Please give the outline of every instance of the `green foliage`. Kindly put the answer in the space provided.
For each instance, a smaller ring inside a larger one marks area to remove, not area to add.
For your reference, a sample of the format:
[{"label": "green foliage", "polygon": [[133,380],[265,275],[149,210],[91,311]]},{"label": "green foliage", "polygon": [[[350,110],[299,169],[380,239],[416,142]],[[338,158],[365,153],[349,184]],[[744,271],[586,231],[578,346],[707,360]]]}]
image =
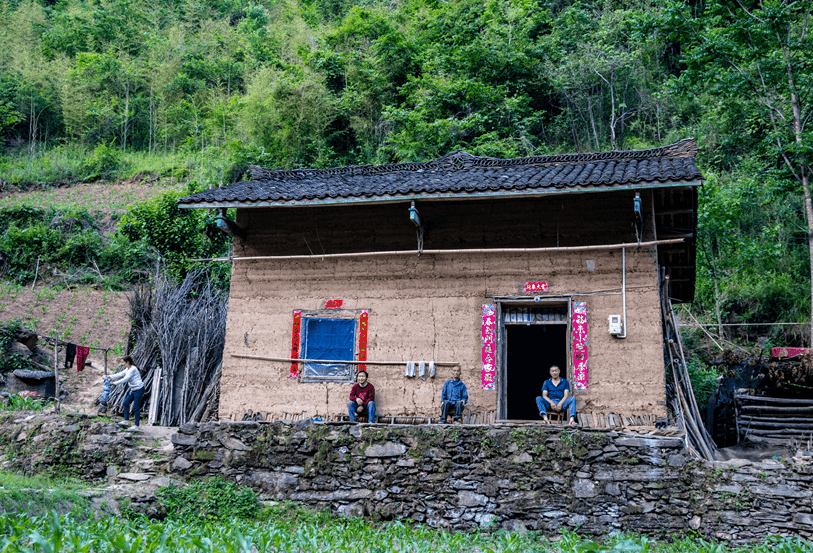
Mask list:
[{"label": "green foliage", "polygon": [[256,494],[249,487],[241,487],[230,481],[225,480],[219,477],[215,477],[204,480],[194,480],[184,487],[171,486],[160,488],[157,494],[170,519],[192,523],[201,523],[213,521],[223,522],[230,519],[251,520],[255,518],[259,511],[260,505]]},{"label": "green foliage", "polygon": [[701,539],[682,539],[671,543],[659,543],[642,536],[615,534],[600,542],[580,537],[567,531],[561,540],[552,542],[534,533],[500,532],[453,533],[416,524],[390,523],[374,526],[357,519],[335,519],[321,525],[310,520],[261,523],[242,522],[234,519],[224,523],[205,523],[172,519],[160,523],[141,520],[128,521],[109,517],[94,518],[78,513],[58,516],[54,513],[38,516],[31,516],[3,513],[0,517],[0,545],[5,553],[19,553],[31,551],[102,551],[167,553],[177,551],[215,551],[226,553],[313,551],[427,551],[449,552],[478,551],[505,552],[547,551],[552,553],[581,552],[610,552],[645,553],[649,551],[668,553],[765,553],[776,551],[783,553],[807,553],[813,550],[813,544],[798,538],[770,538],[763,544],[754,544],[746,548],[731,548]]},{"label": "green foliage", "polygon": [[[23,397],[16,394],[12,394],[4,401],[0,400],[0,411],[41,411],[48,407],[46,403],[34,397],[29,396]],[[27,366],[23,368],[31,368]]]},{"label": "green foliage", "polygon": [[[10,517],[17,513],[33,517],[45,516],[51,511],[56,511],[62,514],[72,512],[85,514],[90,507],[90,499],[81,493],[86,488],[83,483],[66,478],[52,479],[37,475],[24,475],[12,472],[0,471],[0,511]],[[0,528],[10,520],[0,518]],[[0,535],[5,535],[1,530]]]},{"label": "green foliage", "polygon": [[122,150],[105,144],[100,144],[94,150],[92,155],[85,162],[84,170],[87,173],[83,176],[84,180],[108,179],[117,175],[122,167]]},{"label": "green foliage", "polygon": [[[176,201],[185,193],[169,191],[154,199],[136,205],[121,218],[118,229],[119,240],[126,239],[132,244],[140,244],[142,248],[152,248],[162,256],[171,274],[180,279],[193,267],[189,260],[197,257],[204,258],[224,254],[227,247],[228,238],[225,234],[217,230],[215,216],[204,210],[182,210],[177,207]],[[212,277],[225,283],[228,277],[228,268],[215,264]]]},{"label": "green foliage", "polygon": [[[698,2],[467,0],[454,1],[306,0],[299,2],[196,0],[174,3],[133,0],[14,1],[0,4],[0,142],[0,174],[6,183],[61,182],[132,177],[140,173],[202,187],[227,184],[249,163],[285,168],[427,160],[461,147],[476,155],[499,158],[564,152],[653,147],[694,135],[700,147],[698,162],[707,180],[699,192],[695,313],[703,323],[720,322],[809,322],[810,271],[801,177],[810,174],[813,138],[810,130],[813,42],[804,1],[766,0],[747,6],[725,0]],[[37,256],[61,270],[97,262],[109,285],[126,286],[160,254],[176,276],[188,271],[188,258],[223,254],[227,243],[213,228],[212,215],[178,213],[169,200],[143,207],[109,243],[90,231],[70,237],[41,217],[2,225],[1,250],[9,256],[8,275],[20,281],[32,278]],[[750,342],[761,336],[786,346],[803,343],[801,327],[732,327],[727,337]],[[87,269],[75,278],[95,280],[95,270]],[[216,276],[226,282],[226,268],[215,268]]]},{"label": "green foliage", "polygon": [[718,379],[722,374],[712,367],[704,368],[701,363],[691,360],[688,364],[688,372],[697,404],[702,413],[708,403],[709,398],[716,390],[718,386]]},{"label": "green foliage", "polygon": [[114,236],[111,240],[106,241],[92,215],[82,209],[44,209],[21,205],[0,209],[0,251],[5,257],[5,272],[13,279],[21,282],[30,281],[36,274],[47,279],[47,269],[79,278],[84,274],[93,282],[103,279],[105,274],[115,276],[117,280],[133,281],[139,278],[136,271],[151,266],[154,255],[151,249],[138,241],[130,242]]},{"label": "green foliage", "polygon": [[[18,319],[12,320],[0,323],[0,373],[7,373],[19,369],[33,369],[32,364],[19,353],[11,353],[11,347],[22,327],[22,322]],[[12,396],[5,410],[21,410],[15,406],[27,404],[26,399],[18,396]]]}]

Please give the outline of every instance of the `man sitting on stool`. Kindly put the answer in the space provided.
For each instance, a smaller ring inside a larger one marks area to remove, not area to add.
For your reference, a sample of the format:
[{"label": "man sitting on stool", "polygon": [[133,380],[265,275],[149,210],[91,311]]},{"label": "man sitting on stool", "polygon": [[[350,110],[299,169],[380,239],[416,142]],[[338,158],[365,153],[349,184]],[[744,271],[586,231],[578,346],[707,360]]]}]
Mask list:
[{"label": "man sitting on stool", "polygon": [[350,400],[347,405],[350,421],[356,421],[356,414],[361,415],[367,414],[368,422],[375,423],[375,411],[376,407],[374,402],[375,396],[375,389],[373,385],[368,382],[368,373],[362,370],[357,373],[357,383],[353,387],[349,398]]},{"label": "man sitting on stool", "polygon": [[547,414],[549,409],[555,412],[561,412],[567,409],[569,416],[569,425],[576,425],[576,401],[574,397],[570,397],[570,387],[567,380],[560,378],[560,368],[555,365],[550,367],[550,372],[551,378],[545,381],[542,388],[542,396],[536,397],[536,401],[540,415],[543,419],[543,423],[548,424],[549,422]]},{"label": "man sitting on stool", "polygon": [[451,379],[446,381],[442,389],[441,423],[446,425],[449,411],[453,406],[454,410],[453,420],[458,423],[462,418],[462,412],[468,399],[467,389],[464,383],[460,380],[461,372],[460,367],[456,367],[453,371]]}]

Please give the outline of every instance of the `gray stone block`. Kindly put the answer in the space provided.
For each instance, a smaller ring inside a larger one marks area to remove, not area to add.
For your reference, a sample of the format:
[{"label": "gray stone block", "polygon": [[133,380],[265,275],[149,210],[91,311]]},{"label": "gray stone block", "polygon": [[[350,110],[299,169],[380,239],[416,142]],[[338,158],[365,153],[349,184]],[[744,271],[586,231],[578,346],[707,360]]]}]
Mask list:
[{"label": "gray stone block", "polygon": [[577,479],[573,485],[573,490],[575,497],[580,499],[594,497],[599,494],[594,481],[583,479]]},{"label": "gray stone block", "polygon": [[393,457],[403,455],[407,449],[405,445],[395,442],[386,442],[382,444],[377,444],[367,447],[364,451],[365,456],[377,458],[384,457]]},{"label": "gray stone block", "polygon": [[193,463],[192,463],[183,457],[179,456],[173,461],[172,466],[173,470],[183,471],[187,470],[193,466]]},{"label": "gray stone block", "polygon": [[459,491],[457,495],[457,503],[459,506],[470,507],[474,507],[486,505],[488,502],[488,497],[484,495],[469,491]]},{"label": "gray stone block", "polygon": [[771,486],[761,485],[754,485],[750,487],[750,491],[756,495],[779,496],[789,498],[807,498],[813,496],[813,491],[809,490],[804,490],[794,487],[786,485],[775,485]]},{"label": "gray stone block", "polygon": [[613,441],[617,447],[627,447],[642,448],[646,447],[655,448],[683,448],[684,444],[681,439],[671,438],[641,437],[643,436],[621,436]]},{"label": "gray stone block", "polygon": [[238,439],[230,437],[226,435],[219,435],[218,438],[222,445],[231,450],[240,451],[250,451],[250,448]]},{"label": "gray stone block", "polygon": [[172,434],[171,439],[172,443],[176,445],[191,446],[195,445],[197,443],[197,439],[195,435],[176,434]]}]

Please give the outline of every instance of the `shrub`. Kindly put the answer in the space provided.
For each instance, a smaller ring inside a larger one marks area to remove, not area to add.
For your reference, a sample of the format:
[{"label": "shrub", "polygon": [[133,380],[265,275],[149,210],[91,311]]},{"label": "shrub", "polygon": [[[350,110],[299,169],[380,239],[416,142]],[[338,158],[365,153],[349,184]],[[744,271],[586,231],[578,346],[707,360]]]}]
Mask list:
[{"label": "shrub", "polygon": [[119,170],[123,168],[123,155],[120,149],[105,144],[101,144],[95,148],[93,153],[85,162],[83,168],[86,173],[85,179],[89,180],[100,179],[109,179],[115,176]]},{"label": "shrub", "polygon": [[11,354],[11,347],[22,327],[20,319],[13,319],[4,323],[0,323],[0,373],[4,373],[11,372],[18,369],[31,369],[35,367],[21,355],[16,353]]},{"label": "shrub", "polygon": [[722,374],[712,367],[704,368],[700,362],[695,360],[687,362],[689,376],[698,406],[702,413],[708,402],[709,398],[716,390],[718,386],[718,377]]},{"label": "shrub", "polygon": [[253,490],[247,487],[241,487],[234,483],[217,477],[204,480],[195,480],[185,487],[168,486],[159,489],[157,494],[170,519],[189,522],[223,521],[235,518],[246,520],[253,520],[259,512],[259,499]]}]

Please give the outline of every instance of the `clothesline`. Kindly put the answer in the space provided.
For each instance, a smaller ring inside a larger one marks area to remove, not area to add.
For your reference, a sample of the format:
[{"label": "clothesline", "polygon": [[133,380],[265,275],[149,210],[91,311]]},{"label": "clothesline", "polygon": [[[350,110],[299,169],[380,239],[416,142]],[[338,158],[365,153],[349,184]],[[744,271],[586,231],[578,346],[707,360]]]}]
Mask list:
[{"label": "clothesline", "polygon": [[[230,354],[234,357],[261,360],[287,362],[308,363],[339,364],[372,365],[405,365],[408,361],[372,361],[366,360],[362,361],[358,360],[333,360],[311,359],[301,359],[277,357],[270,357],[250,355],[240,354]],[[433,362],[437,366],[456,366],[462,363],[451,361],[449,362]]]}]

